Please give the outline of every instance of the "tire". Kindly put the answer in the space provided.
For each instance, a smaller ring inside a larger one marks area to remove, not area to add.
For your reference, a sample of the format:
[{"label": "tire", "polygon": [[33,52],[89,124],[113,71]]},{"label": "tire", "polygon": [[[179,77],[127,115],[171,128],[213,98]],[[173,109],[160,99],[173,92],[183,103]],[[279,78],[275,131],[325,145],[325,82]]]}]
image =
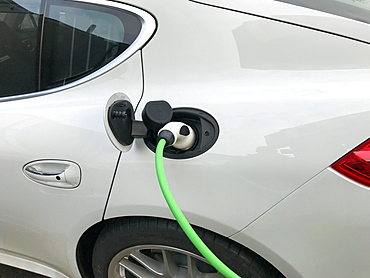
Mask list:
[{"label": "tire", "polygon": [[[132,218],[117,219],[108,223],[99,236],[95,245],[93,253],[93,269],[95,278],[169,278],[173,277],[182,278],[192,277],[197,278],[223,278],[199,253],[188,239],[176,221],[145,217],[134,217]],[[276,270],[271,264],[250,250],[226,238],[200,228],[194,228],[205,243],[222,261],[242,278],[260,278],[285,277]]]}]

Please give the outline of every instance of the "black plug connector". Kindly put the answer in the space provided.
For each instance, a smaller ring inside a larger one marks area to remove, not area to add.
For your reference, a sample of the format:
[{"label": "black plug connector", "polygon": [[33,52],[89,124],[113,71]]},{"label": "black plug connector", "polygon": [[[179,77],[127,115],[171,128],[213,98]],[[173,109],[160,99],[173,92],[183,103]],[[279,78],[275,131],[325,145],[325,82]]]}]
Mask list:
[{"label": "black plug connector", "polygon": [[162,139],[164,139],[166,142],[166,147],[171,145],[174,144],[175,140],[175,136],[174,135],[171,131],[167,130],[163,130],[158,134],[157,139],[157,143]]}]

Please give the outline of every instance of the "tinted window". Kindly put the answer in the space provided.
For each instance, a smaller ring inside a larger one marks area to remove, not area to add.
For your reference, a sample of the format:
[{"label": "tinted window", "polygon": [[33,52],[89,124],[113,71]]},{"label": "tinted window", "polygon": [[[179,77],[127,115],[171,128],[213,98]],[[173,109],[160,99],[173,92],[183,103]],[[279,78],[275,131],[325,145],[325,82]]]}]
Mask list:
[{"label": "tinted window", "polygon": [[47,89],[68,83],[85,76],[108,63],[126,50],[139,34],[141,26],[139,19],[129,13],[125,13],[103,7],[81,3],[60,1],[49,1],[45,20],[42,49],[41,70],[41,89]]},{"label": "tinted window", "polygon": [[345,17],[367,23],[370,23],[370,0],[309,0],[311,1],[303,0],[274,0],[278,1],[297,5],[333,14]]},{"label": "tinted window", "polygon": [[92,4],[60,0],[17,0],[13,1],[7,0],[0,0],[0,96],[8,96],[44,90],[67,84],[86,76],[104,66],[121,54],[132,44],[139,34],[141,29],[141,22],[136,16],[129,12]]},{"label": "tinted window", "polygon": [[[27,92],[38,91],[38,68],[39,46],[38,36],[40,21],[40,17],[38,9],[41,5],[41,1],[20,1],[16,3],[13,1],[0,1],[0,95],[5,96]],[[29,2],[34,3],[30,6]]]}]

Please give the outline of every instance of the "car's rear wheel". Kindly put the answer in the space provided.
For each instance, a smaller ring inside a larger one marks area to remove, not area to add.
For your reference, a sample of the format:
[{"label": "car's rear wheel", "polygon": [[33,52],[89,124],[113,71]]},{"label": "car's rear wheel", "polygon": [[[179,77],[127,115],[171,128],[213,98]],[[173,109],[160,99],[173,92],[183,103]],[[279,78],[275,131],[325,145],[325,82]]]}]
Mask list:
[{"label": "car's rear wheel", "polygon": [[[223,276],[217,273],[214,268],[207,263],[204,259],[198,255],[182,249],[161,245],[142,245],[129,248],[123,250],[113,257],[108,267],[108,277],[206,277],[222,278]],[[136,275],[129,275],[132,273]]]},{"label": "car's rear wheel", "polygon": [[[96,278],[155,278],[159,277],[166,278],[223,278],[199,253],[190,242],[176,222],[169,220],[144,217],[135,217],[133,218],[121,219],[110,222],[103,230],[98,238],[93,254],[93,270]],[[284,277],[272,265],[250,250],[226,238],[200,228],[195,228],[198,234],[212,251],[227,265],[241,277],[265,278],[269,277]]]}]

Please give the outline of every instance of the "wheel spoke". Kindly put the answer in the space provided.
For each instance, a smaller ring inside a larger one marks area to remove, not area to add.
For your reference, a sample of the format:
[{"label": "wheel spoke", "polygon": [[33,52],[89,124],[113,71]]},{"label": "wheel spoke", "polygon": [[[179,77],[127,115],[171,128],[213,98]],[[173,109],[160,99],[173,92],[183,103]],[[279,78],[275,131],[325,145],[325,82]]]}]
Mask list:
[{"label": "wheel spoke", "polygon": [[152,258],[146,255],[138,250],[135,250],[129,255],[133,258],[149,271],[159,276],[163,277],[164,272],[164,265],[163,263]]},{"label": "wheel spoke", "polygon": [[120,267],[121,267],[128,271],[134,275],[139,278],[157,278],[145,268],[134,263],[130,261],[126,258],[123,258],[119,263]]},{"label": "wheel spoke", "polygon": [[201,274],[196,265],[196,259],[195,259],[191,256],[188,255],[187,258],[188,273],[187,278],[195,278],[200,277],[200,273]]},{"label": "wheel spoke", "polygon": [[143,245],[123,250],[113,258],[108,271],[108,277],[120,277],[124,278],[129,273],[138,278],[224,278],[224,276],[219,273],[202,257],[188,251],[167,246],[153,245]]},{"label": "wheel spoke", "polygon": [[224,276],[217,272],[218,273],[204,273],[200,271],[199,270],[197,267],[197,259],[193,257],[188,255],[187,258],[188,273],[187,278],[200,278],[198,277],[207,278],[223,278]]},{"label": "wheel spoke", "polygon": [[175,262],[172,255],[172,252],[171,252],[167,250],[162,250],[162,252],[164,263],[164,277],[175,277],[179,270],[179,268]]}]

